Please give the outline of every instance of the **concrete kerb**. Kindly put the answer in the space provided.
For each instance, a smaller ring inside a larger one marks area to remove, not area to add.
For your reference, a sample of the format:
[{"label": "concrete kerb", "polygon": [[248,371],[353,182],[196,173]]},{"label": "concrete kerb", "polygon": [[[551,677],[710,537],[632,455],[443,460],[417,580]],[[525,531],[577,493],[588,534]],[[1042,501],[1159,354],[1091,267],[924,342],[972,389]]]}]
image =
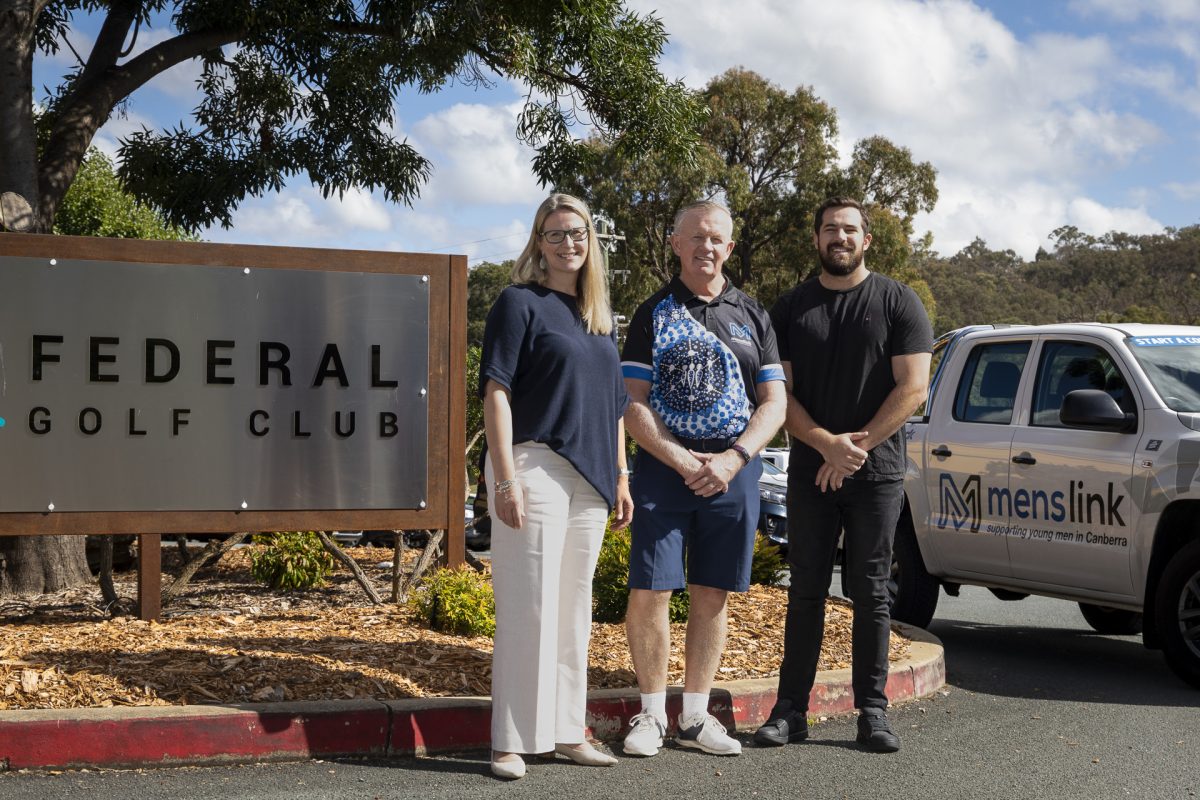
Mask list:
[{"label": "concrete kerb", "polygon": [[[383,702],[368,700],[280,703],[228,706],[181,706],[0,712],[0,769],[132,768],[243,763],[311,758],[402,756],[487,748],[490,740],[490,699],[485,698],[422,698]],[[924,630],[896,624],[911,641],[908,656],[890,666],[887,690],[893,704],[931,695],[946,683],[942,643]],[[766,720],[775,699],[776,678],[720,682],[714,686],[710,711],[730,729],[752,730]],[[588,723],[596,739],[617,739],[640,707],[637,689],[608,689],[589,693]],[[810,717],[839,715],[854,710],[849,669],[820,672],[810,700]],[[682,700],[678,691],[669,693],[668,714],[676,720]]]}]

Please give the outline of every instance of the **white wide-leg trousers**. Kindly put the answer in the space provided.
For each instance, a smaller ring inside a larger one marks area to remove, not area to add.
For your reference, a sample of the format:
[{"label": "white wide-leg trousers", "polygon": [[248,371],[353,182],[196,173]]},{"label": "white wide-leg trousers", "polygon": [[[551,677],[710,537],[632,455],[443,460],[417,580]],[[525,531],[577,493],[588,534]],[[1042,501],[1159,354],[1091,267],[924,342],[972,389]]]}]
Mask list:
[{"label": "white wide-leg trousers", "polygon": [[[607,504],[569,462],[541,443],[525,443],[513,447],[516,475],[524,491],[526,519],[522,528],[515,531],[493,516],[491,550],[496,613],[496,629],[492,673],[492,748],[503,752],[538,753],[553,750],[556,743],[584,742],[587,684],[587,657],[591,628],[591,585],[608,514]],[[484,466],[488,487],[496,485],[490,455]]]}]

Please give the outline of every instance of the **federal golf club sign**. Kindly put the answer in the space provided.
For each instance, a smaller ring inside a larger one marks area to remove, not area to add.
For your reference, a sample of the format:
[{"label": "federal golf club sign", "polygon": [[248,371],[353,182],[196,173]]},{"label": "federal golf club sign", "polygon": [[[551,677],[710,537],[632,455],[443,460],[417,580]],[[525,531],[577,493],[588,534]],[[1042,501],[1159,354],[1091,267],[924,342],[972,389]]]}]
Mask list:
[{"label": "federal golf club sign", "polygon": [[[213,264],[206,245],[174,245],[175,263],[5,254],[10,235],[0,237],[0,438],[0,512],[259,511],[426,508],[429,499],[430,381],[431,274],[399,274],[380,267],[398,254],[378,254],[371,269],[357,269],[371,254],[331,251],[304,251],[304,268],[280,267],[282,248],[241,248],[235,264]],[[246,263],[256,252],[273,255],[271,269]],[[206,256],[207,263],[185,263],[189,252]],[[53,237],[29,237],[52,249]]]}]

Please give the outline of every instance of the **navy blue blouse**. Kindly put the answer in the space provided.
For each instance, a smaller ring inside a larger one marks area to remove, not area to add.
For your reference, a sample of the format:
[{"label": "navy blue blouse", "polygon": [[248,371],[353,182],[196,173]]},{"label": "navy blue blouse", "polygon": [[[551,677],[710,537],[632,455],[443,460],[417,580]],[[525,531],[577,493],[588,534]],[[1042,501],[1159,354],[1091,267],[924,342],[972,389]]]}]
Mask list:
[{"label": "navy blue blouse", "polygon": [[489,378],[508,389],[511,395],[513,445],[540,441],[571,463],[612,509],[615,503],[617,475],[617,423],[628,404],[614,335],[604,336],[589,334],[579,315],[575,298],[534,283],[506,287],[490,311],[486,323],[479,375],[479,393],[482,398]]}]

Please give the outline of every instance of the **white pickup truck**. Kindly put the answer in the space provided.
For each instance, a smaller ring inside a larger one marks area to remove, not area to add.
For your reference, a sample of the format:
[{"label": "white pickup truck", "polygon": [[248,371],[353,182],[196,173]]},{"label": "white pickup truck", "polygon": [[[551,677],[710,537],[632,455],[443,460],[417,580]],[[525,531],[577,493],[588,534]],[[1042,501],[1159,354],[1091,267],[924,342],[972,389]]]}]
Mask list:
[{"label": "white pickup truck", "polygon": [[1171,668],[1185,680],[1200,688],[1200,327],[1123,324],[1060,324],[1045,326],[977,326],[950,332],[936,342],[930,395],[923,413],[907,423],[906,507],[896,536],[892,586],[894,618],[924,627],[932,620],[941,589],[954,596],[962,583],[987,587],[1003,600],[1038,594],[1077,602],[1090,625],[1101,633],[1142,633],[1147,648],[1162,649]]}]

